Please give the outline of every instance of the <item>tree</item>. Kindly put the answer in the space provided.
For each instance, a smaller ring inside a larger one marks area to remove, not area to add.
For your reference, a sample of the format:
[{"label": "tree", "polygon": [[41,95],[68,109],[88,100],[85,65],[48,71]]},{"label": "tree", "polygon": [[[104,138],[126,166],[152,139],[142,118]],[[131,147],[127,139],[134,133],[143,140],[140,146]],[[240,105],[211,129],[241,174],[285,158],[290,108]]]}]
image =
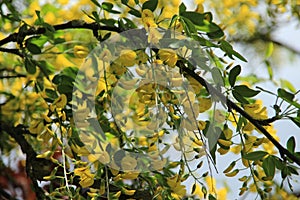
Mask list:
[{"label": "tree", "polygon": [[[300,156],[296,149],[296,138],[290,135],[287,144],[281,144],[273,124],[286,119],[300,128],[299,104],[296,97],[298,91],[286,80],[273,92],[261,85],[263,81],[274,83],[272,52],[279,46],[289,49],[292,53],[299,54],[298,50],[276,40],[271,33],[281,24],[282,13],[288,14],[290,20],[299,20],[299,1],[286,2],[272,1],[260,2],[252,0],[214,2],[195,1],[196,9],[178,1],[138,0],[69,2],[65,0],[56,0],[51,3],[32,1],[15,2],[6,0],[0,3],[1,25],[0,45],[1,141],[1,198],[10,199],[17,197],[17,188],[21,189],[21,199],[66,199],[225,199],[230,186],[217,189],[214,172],[225,175],[229,181],[234,178],[240,181],[238,196],[257,195],[262,199],[273,198],[297,199],[297,194],[293,192],[294,180],[298,175]],[[255,41],[261,41],[267,47],[263,59],[269,74],[269,80],[263,80],[258,76],[242,76],[243,64],[250,61],[234,49],[234,44],[239,43],[255,46]],[[256,96],[272,94],[276,102],[272,105],[265,104]],[[216,165],[221,158],[229,159],[225,168],[220,169]],[[21,152],[25,155],[25,160],[10,161]],[[283,187],[286,182],[291,190]],[[281,177],[281,183],[274,177]]]}]

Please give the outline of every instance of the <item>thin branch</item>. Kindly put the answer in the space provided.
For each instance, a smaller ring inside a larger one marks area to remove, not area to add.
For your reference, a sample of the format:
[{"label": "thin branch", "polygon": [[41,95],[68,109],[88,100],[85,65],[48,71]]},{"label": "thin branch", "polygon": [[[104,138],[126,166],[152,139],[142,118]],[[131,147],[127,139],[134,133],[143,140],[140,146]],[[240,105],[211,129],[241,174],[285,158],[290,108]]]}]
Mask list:
[{"label": "thin branch", "polygon": [[0,51],[3,52],[5,52],[17,55],[23,58],[25,56],[18,50],[20,49],[14,49],[4,48],[0,47]]},{"label": "thin branch", "polygon": [[12,75],[0,76],[0,79],[4,79],[17,78],[28,77],[26,75],[22,74],[18,74],[16,75]]},{"label": "thin branch", "polygon": [[229,110],[234,109],[244,117],[250,122],[260,131],[266,136],[266,138],[270,140],[276,147],[279,151],[280,155],[284,160],[286,156],[296,163],[300,166],[300,159],[293,154],[285,148],[260,124],[260,122],[251,117],[251,116],[240,107],[225,96],[219,91],[210,84],[207,81],[197,74],[192,70],[184,66],[184,64],[180,61],[181,62],[177,62],[177,63],[184,74],[187,74],[192,77],[205,87],[210,94],[213,95],[217,96],[219,100],[223,103],[227,105],[228,109]]},{"label": "thin branch", "polygon": [[[87,23],[81,20],[73,20],[62,24],[54,25],[53,27],[55,31],[59,30],[72,29],[82,29],[99,30],[103,30],[115,32],[120,32],[124,30],[119,29],[121,28],[110,26],[102,26],[95,22],[91,23]],[[10,42],[16,42],[18,41],[20,37],[24,37],[32,35],[38,35],[43,34],[47,31],[44,27],[34,28],[36,27],[32,27],[27,30],[23,32],[21,32],[13,33],[8,36],[0,41],[0,46],[2,46]]]},{"label": "thin branch", "polygon": [[286,49],[295,54],[300,55],[300,49],[298,49],[294,46],[292,46],[288,44],[284,43],[273,38],[272,37],[265,34],[259,34],[254,36],[247,39],[235,38],[231,38],[232,43],[233,42],[246,43],[250,44],[258,41],[269,42],[273,42],[274,44]]}]

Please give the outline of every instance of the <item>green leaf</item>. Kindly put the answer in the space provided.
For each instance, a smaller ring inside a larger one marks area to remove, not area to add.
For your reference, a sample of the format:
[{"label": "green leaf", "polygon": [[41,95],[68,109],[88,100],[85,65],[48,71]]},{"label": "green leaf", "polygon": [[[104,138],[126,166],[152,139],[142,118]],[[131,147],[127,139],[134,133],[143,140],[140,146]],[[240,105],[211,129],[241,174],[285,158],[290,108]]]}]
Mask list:
[{"label": "green leaf", "polygon": [[142,6],[142,10],[147,9],[152,10],[150,11],[154,11],[157,7],[158,3],[158,0],[149,0],[145,2]]},{"label": "green leaf", "polygon": [[184,12],[183,12],[179,15],[181,16],[188,19],[195,25],[201,26],[205,25],[204,20],[205,15],[203,14],[198,13],[196,12],[186,11]]},{"label": "green leaf", "polygon": [[92,11],[93,18],[98,24],[100,22],[100,18],[98,14],[98,12],[94,11]]},{"label": "green leaf", "polygon": [[253,97],[257,95],[259,92],[260,94],[260,91],[254,90],[249,88],[248,86],[244,85],[236,85],[238,86],[234,86],[233,89],[233,90],[237,92],[244,97]]},{"label": "green leaf", "polygon": [[100,23],[102,23],[109,26],[114,26],[114,25],[116,22],[116,20],[110,18],[108,19],[100,19]]},{"label": "green leaf", "polygon": [[180,15],[184,12],[186,11],[186,7],[184,3],[182,2],[179,7],[179,15]]},{"label": "green leaf", "polygon": [[[209,32],[207,34],[209,38],[213,39],[220,38],[224,36],[224,32],[223,31],[218,25],[214,23],[210,23],[209,26]],[[244,58],[242,56],[238,55],[237,57],[239,58],[240,57]],[[236,53],[238,52],[233,52]]]},{"label": "green leaf", "polygon": [[287,149],[292,153],[296,152],[295,151],[295,149],[296,143],[295,138],[296,137],[292,136],[288,139],[287,144]]},{"label": "green leaf", "polygon": [[263,160],[262,166],[267,177],[271,177],[273,178],[275,174],[275,158],[274,160],[273,156],[269,156]]},{"label": "green leaf", "polygon": [[132,29],[137,28],[137,27],[132,20],[131,20],[127,18],[123,18],[123,20],[127,21],[126,22],[125,26],[129,29]]},{"label": "green leaf", "polygon": [[230,86],[233,87],[236,81],[237,76],[241,73],[241,67],[242,66],[238,65],[236,66],[230,70],[228,79],[229,79]]},{"label": "green leaf", "polygon": [[208,199],[211,200],[216,200],[216,198],[211,194],[209,194]]},{"label": "green leaf", "polygon": [[269,76],[269,79],[272,80],[273,78],[273,68],[272,68],[270,63],[267,59],[265,62],[265,64],[266,64]]},{"label": "green leaf", "polygon": [[97,7],[101,7],[101,6],[98,2],[97,0],[91,0],[93,4],[94,3]]},{"label": "green leaf", "polygon": [[293,174],[298,175],[298,173],[296,169],[292,166],[288,166],[288,168],[289,172]]},{"label": "green leaf", "polygon": [[196,183],[194,183],[192,187],[191,194],[193,194],[195,192],[196,188]]},{"label": "green leaf", "polygon": [[58,98],[58,96],[56,92],[54,90],[46,88],[45,91],[46,94],[48,98],[49,98],[53,100],[57,98]]},{"label": "green leaf", "polygon": [[41,48],[42,48],[45,43],[48,42],[48,37],[46,36],[34,36],[28,39],[27,40],[26,42],[34,44]]},{"label": "green leaf", "polygon": [[103,2],[101,6],[102,8],[103,9],[111,13],[115,14],[119,14],[122,13],[116,10],[111,9],[113,8],[113,4],[112,3],[104,2]]},{"label": "green leaf", "polygon": [[281,171],[281,176],[284,180],[289,174],[290,176],[290,173],[287,166],[284,166]]},{"label": "green leaf", "polygon": [[283,163],[279,158],[275,157],[274,158],[274,163],[276,168],[280,170],[282,170],[284,168],[284,164]]},{"label": "green leaf", "polygon": [[53,44],[60,44],[65,42],[65,39],[63,38],[55,38],[53,42],[55,43]]},{"label": "green leaf", "polygon": [[273,42],[270,42],[267,47],[265,55],[266,58],[272,57],[271,56],[273,52],[274,48]]},{"label": "green leaf", "polygon": [[131,9],[128,13],[135,16],[139,18],[141,17],[141,13],[137,10],[135,9]]},{"label": "green leaf", "polygon": [[36,65],[29,59],[25,59],[25,67],[26,71],[30,74],[35,74],[36,70]]},{"label": "green leaf", "polygon": [[285,89],[279,88],[277,91],[278,96],[287,101],[288,102],[292,102],[295,96],[295,95],[291,93],[286,91]]},{"label": "green leaf", "polygon": [[228,56],[232,59],[233,59],[232,55],[236,56],[236,57],[245,62],[247,62],[247,61],[244,57],[234,50],[232,46],[227,41],[223,40],[221,40],[220,44],[220,48],[225,52],[226,52]]},{"label": "green leaf", "polygon": [[187,36],[191,36],[193,34],[191,33],[196,33],[197,31],[195,26],[189,19],[184,17],[180,17],[180,20],[183,24],[184,29],[187,34]]},{"label": "green leaf", "polygon": [[127,5],[129,0],[121,0],[121,3],[125,5]]},{"label": "green leaf", "polygon": [[47,76],[51,74],[55,71],[55,67],[48,62],[44,61],[38,61],[38,66],[42,72],[43,74]]},{"label": "green leaf", "polygon": [[212,77],[214,81],[215,84],[220,86],[224,86],[224,81],[220,70],[216,67],[214,67],[213,69],[212,67],[211,74],[212,72]]},{"label": "green leaf", "polygon": [[249,103],[248,100],[243,97],[238,91],[234,90],[232,92],[234,98],[239,102],[243,104],[248,104]]},{"label": "green leaf", "polygon": [[217,47],[217,45],[206,39],[197,35],[192,35],[192,38],[197,41],[198,41],[201,46],[213,47]]},{"label": "green leaf", "polygon": [[41,52],[41,51],[40,47],[35,44],[34,44],[30,42],[26,42],[26,46],[29,51],[33,54],[40,54]]},{"label": "green leaf", "polygon": [[108,2],[103,2],[101,6],[104,10],[108,11],[112,10],[113,6],[113,4]]},{"label": "green leaf", "polygon": [[59,92],[59,93],[64,94],[68,95],[67,96],[71,94],[72,94],[73,90],[73,86],[72,86],[68,84],[61,84],[57,86],[57,88]]},{"label": "green leaf", "polygon": [[259,160],[261,159],[268,154],[267,152],[263,151],[254,151],[256,152],[251,152],[243,155],[243,158],[249,160]]},{"label": "green leaf", "polygon": [[282,88],[285,88],[289,90],[290,92],[295,93],[296,91],[296,90],[292,83],[287,80],[283,79],[280,79],[280,84]]}]

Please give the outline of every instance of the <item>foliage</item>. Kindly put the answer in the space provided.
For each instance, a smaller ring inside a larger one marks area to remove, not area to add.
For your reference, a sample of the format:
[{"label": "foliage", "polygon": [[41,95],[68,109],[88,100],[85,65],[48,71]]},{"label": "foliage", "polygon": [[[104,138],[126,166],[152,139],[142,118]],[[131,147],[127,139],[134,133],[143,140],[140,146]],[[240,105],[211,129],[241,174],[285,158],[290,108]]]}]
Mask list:
[{"label": "foliage", "polygon": [[[227,180],[235,178],[240,181],[238,196],[257,195],[262,199],[273,198],[298,198],[284,189],[282,184],[287,183],[291,191],[298,173],[300,162],[300,152],[296,152],[297,143],[294,137],[290,136],[286,144],[280,143],[273,123],[286,119],[300,128],[300,105],[297,101],[297,90],[286,80],[282,80],[282,84],[275,92],[260,86],[261,78],[242,76],[243,68],[241,63],[250,62],[234,48],[234,42],[252,42],[259,39],[269,42],[264,58],[269,74],[269,82],[274,83],[271,62],[274,45],[285,46],[271,39],[270,34],[278,24],[278,20],[284,12],[294,19],[299,20],[299,1],[257,1],[253,0],[235,1],[195,1],[197,8],[192,10],[185,4],[178,1],[138,0],[105,1],[83,0],[76,2],[65,0],[58,0],[50,2],[24,1],[0,1],[0,53],[0,112],[1,184],[0,196],[7,199],[16,196],[17,187],[22,188],[23,199],[66,199],[226,199],[231,186],[219,188],[214,177],[214,171],[224,174]],[[26,155],[25,162],[19,158],[16,172],[8,162],[19,149]],[[258,95],[272,94],[276,102],[268,110]],[[221,158],[230,159],[224,170],[216,167]],[[259,4],[264,5],[267,11],[267,20],[263,20],[265,12],[260,13]],[[16,185],[16,180],[21,178],[23,185]],[[205,6],[214,12],[204,11]],[[29,182],[32,186],[32,192],[28,187]],[[11,180],[6,174],[13,174]],[[276,177],[282,180],[279,184]],[[219,17],[222,24],[217,23]]]}]

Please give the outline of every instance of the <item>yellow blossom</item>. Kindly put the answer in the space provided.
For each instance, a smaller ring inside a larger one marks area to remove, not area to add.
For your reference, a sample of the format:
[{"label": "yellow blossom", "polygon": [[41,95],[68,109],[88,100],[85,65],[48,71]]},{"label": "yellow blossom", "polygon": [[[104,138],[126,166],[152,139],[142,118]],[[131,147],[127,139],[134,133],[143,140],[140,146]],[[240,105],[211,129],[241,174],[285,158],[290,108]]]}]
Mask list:
[{"label": "yellow blossom", "polygon": [[65,94],[61,94],[53,103],[54,106],[55,104],[57,108],[64,108],[67,103],[67,98]]},{"label": "yellow blossom", "polygon": [[157,28],[150,27],[148,31],[149,32],[148,35],[148,43],[157,44],[162,37],[162,35],[157,29]]},{"label": "yellow blossom", "polygon": [[95,162],[98,161],[102,163],[103,164],[108,164],[110,162],[110,158],[109,154],[105,151],[104,151],[97,153],[93,154],[89,154],[88,156],[88,160],[91,162]]},{"label": "yellow blossom", "polygon": [[56,58],[55,62],[56,62],[55,66],[59,69],[66,67],[74,66],[74,65],[69,59],[64,56],[66,55],[60,54],[56,56]]},{"label": "yellow blossom", "polygon": [[121,176],[122,179],[134,180],[135,179],[139,176],[140,172],[138,171],[128,171],[130,172],[126,172],[123,174]]},{"label": "yellow blossom", "polygon": [[40,134],[45,130],[45,126],[43,120],[44,119],[33,119],[35,120],[31,121],[30,125],[29,130],[32,134]]},{"label": "yellow blossom", "polygon": [[94,181],[94,177],[95,175],[91,173],[89,168],[87,167],[80,167],[82,168],[77,168],[74,170],[74,174],[78,176],[80,176],[80,180],[79,184],[84,188],[86,188],[92,185],[93,185]]},{"label": "yellow blossom", "polygon": [[133,66],[136,62],[136,58],[137,56],[135,51],[131,50],[122,50],[120,54],[120,56],[118,60],[122,65],[129,67],[129,66]]},{"label": "yellow blossom", "polygon": [[144,21],[145,18],[154,18],[154,15],[152,11],[148,9],[144,9],[142,12],[142,20]]},{"label": "yellow blossom", "polygon": [[87,56],[89,52],[88,53],[88,48],[80,45],[75,45],[74,48],[74,55],[79,58],[83,58],[87,57]]},{"label": "yellow blossom", "polygon": [[177,175],[174,176],[169,178],[167,178],[167,183],[171,189],[172,190],[172,194],[171,194],[173,198],[177,199],[181,199],[186,194],[186,190],[185,185],[181,185],[181,180],[179,176]]},{"label": "yellow blossom", "polygon": [[172,49],[160,49],[158,53],[159,56],[162,61],[171,67],[174,67],[176,65],[178,58],[177,53]]},{"label": "yellow blossom", "polygon": [[210,98],[204,98],[200,97],[198,98],[199,104],[199,112],[202,113],[208,110],[212,106],[212,102]]}]

